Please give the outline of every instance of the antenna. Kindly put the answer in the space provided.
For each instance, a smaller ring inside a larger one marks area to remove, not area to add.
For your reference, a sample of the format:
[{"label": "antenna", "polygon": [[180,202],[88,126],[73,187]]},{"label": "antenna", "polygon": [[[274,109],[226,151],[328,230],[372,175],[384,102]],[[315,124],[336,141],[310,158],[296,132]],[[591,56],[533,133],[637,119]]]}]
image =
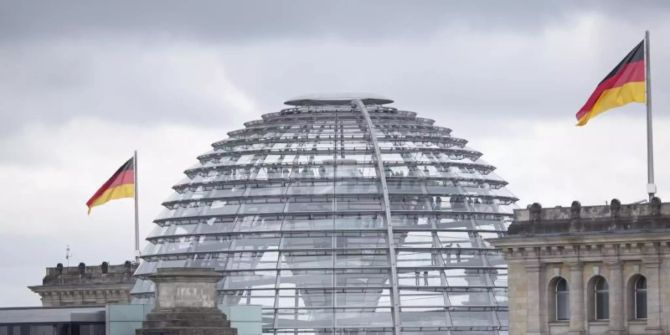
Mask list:
[{"label": "antenna", "polygon": [[66,248],[66,256],[65,254],[66,262],[66,266],[69,267],[69,261],[72,256],[71,254],[71,250],[69,245],[67,245]]}]

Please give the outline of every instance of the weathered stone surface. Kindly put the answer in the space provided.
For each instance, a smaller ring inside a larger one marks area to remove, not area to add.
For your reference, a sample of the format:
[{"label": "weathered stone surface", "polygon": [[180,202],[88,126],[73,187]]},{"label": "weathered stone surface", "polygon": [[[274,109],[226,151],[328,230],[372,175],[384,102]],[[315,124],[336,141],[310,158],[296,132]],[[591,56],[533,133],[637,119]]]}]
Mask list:
[{"label": "weathered stone surface", "polygon": [[65,267],[60,263],[55,267],[46,268],[46,275],[43,279],[42,285],[30,286],[29,289],[40,295],[43,307],[70,306],[103,306],[109,303],[130,303],[130,291],[134,282],[133,274],[138,265],[127,260],[124,264],[110,265],[105,262],[98,266],[91,266],[81,263],[77,266]]},{"label": "weathered stone surface", "polygon": [[[537,203],[524,210],[515,210],[515,222],[510,226],[507,237],[488,240],[502,250],[508,263],[509,334],[670,334],[670,281],[661,279],[670,277],[670,203],[661,203],[660,199],[655,198],[649,203],[624,205],[614,198],[607,206],[582,207],[579,202],[573,202],[570,207],[543,208]],[[593,284],[596,277],[603,277],[608,282],[608,298],[609,316],[607,320],[595,320],[593,301],[594,293]],[[553,283],[559,278],[565,279],[569,288],[569,320],[557,320],[556,315]],[[633,300],[634,281],[641,276],[646,278],[647,319],[635,319]]]},{"label": "weathered stone surface", "polygon": [[595,233],[629,231],[670,230],[670,203],[662,204],[659,198],[653,198],[651,203],[622,205],[618,199],[612,199],[609,206],[587,206],[583,207],[576,201],[569,207],[542,208],[540,204],[534,203],[526,209],[514,210],[514,221],[507,231],[509,235],[541,236],[577,233]]},{"label": "weathered stone surface", "polygon": [[136,335],[237,335],[236,329],[230,327],[230,322],[225,315],[216,306],[216,284],[222,276],[212,269],[172,268],[164,268],[148,277],[156,284],[156,305],[153,311],[147,315],[142,328],[136,331]]}]

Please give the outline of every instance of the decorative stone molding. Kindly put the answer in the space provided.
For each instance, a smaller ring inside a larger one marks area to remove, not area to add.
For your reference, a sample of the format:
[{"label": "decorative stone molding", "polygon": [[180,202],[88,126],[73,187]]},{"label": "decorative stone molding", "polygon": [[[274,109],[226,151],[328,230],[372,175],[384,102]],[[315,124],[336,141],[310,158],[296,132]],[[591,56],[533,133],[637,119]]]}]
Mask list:
[{"label": "decorative stone molding", "polygon": [[519,235],[530,236],[538,234],[542,235],[553,234],[567,234],[575,232],[582,232],[593,233],[623,230],[643,231],[650,230],[665,230],[670,229],[670,203],[663,204],[656,196],[650,203],[622,205],[618,199],[613,199],[608,206],[594,206],[582,207],[578,201],[574,201],[569,208],[560,207],[550,208],[544,208],[538,203],[534,203],[527,209],[515,210],[515,220],[508,230],[508,235]]},{"label": "decorative stone molding", "polygon": [[[544,208],[537,202],[527,208],[515,211],[515,221],[510,225],[507,236],[488,241],[501,249],[509,265],[509,316],[510,334],[574,334],[585,335],[608,334],[668,334],[670,329],[670,282],[661,279],[670,276],[670,203],[661,203],[660,199],[654,198],[649,203],[637,204],[623,204],[615,198],[607,206],[583,206],[576,200],[569,207]],[[570,321],[553,321],[551,314],[555,307],[548,305],[556,301],[551,288],[552,279],[559,276],[567,280],[569,289]],[[596,276],[602,276],[608,283],[609,319],[605,321],[593,321],[593,291],[589,289],[590,281]],[[646,295],[647,319],[633,320],[633,292],[630,285],[630,279],[640,275],[645,276],[647,283]],[[537,286],[538,278],[542,284]]]},{"label": "decorative stone molding", "polygon": [[29,289],[40,295],[44,307],[70,306],[103,306],[108,303],[130,303],[130,291],[134,282],[132,275],[138,265],[128,261],[123,264],[117,265],[110,265],[105,261],[99,266],[89,266],[83,263],[70,267],[65,267],[60,263],[55,266],[46,269],[46,274],[41,285],[30,286]]}]

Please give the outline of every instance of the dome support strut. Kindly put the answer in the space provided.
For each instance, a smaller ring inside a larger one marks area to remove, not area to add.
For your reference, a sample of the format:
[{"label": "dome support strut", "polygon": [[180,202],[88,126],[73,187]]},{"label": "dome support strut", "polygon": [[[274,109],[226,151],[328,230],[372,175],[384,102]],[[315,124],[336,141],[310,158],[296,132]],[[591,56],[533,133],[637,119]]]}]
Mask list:
[{"label": "dome support strut", "polygon": [[365,105],[361,99],[355,99],[351,101],[361,112],[367,124],[369,134],[374,150],[377,172],[381,182],[383,197],[383,203],[385,214],[387,233],[389,258],[391,263],[391,267],[390,282],[392,286],[391,298],[392,308],[392,314],[394,329],[394,335],[400,335],[400,318],[399,314],[400,308],[400,299],[397,278],[398,280],[396,264],[395,242],[391,218],[391,207],[388,188],[386,180],[385,170],[383,162],[380,148],[378,144],[375,127],[372,121]]}]

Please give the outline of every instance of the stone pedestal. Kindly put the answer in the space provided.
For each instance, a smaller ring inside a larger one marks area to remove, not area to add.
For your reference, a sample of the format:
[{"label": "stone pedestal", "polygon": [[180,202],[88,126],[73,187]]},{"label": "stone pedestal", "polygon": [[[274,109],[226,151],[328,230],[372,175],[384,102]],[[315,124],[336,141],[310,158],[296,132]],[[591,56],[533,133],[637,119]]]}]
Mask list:
[{"label": "stone pedestal", "polygon": [[188,268],[162,268],[148,277],[156,284],[156,304],[153,311],[149,313],[141,328],[136,330],[136,335],[237,335],[237,330],[230,327],[230,323],[225,314],[220,311],[216,305],[217,298],[216,283],[221,279],[221,275],[212,269]]}]

